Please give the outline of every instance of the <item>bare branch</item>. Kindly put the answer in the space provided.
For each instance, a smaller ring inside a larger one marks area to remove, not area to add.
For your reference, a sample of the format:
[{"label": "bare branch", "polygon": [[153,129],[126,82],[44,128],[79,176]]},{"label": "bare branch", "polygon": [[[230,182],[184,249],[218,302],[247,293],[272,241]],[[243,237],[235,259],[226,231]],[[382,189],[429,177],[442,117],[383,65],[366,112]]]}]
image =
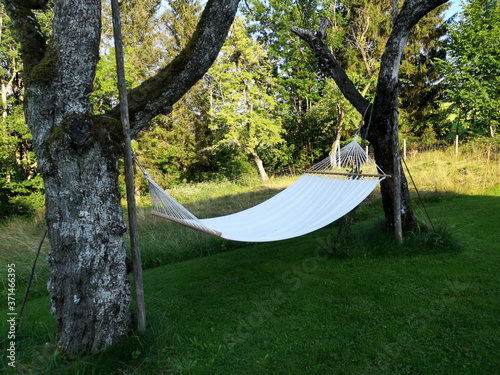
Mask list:
[{"label": "bare branch", "polygon": [[320,22],[319,32],[318,30],[319,35],[318,35],[321,39],[325,39],[327,34],[326,30],[328,26],[331,26],[331,23],[329,19],[324,17],[323,17]]},{"label": "bare branch", "polygon": [[335,81],[339,88],[347,99],[349,100],[359,113],[364,114],[369,103],[360,93],[356,88],[343,69],[340,64],[335,58],[324,41],[326,31],[326,25],[322,24],[319,31],[316,33],[297,27],[292,27],[291,30],[293,32],[309,44],[313,50],[320,64],[330,75]]}]

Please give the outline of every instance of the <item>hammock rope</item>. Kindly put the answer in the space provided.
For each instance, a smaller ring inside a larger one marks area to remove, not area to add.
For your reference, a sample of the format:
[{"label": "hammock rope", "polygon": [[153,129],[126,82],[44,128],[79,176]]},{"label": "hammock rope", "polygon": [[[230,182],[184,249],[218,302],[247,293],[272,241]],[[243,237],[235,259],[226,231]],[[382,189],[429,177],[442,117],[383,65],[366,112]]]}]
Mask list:
[{"label": "hammock rope", "polygon": [[356,136],[353,141],[307,170],[296,182],[271,198],[249,209],[225,216],[205,219],[199,219],[161,188],[151,177],[139,163],[139,165],[149,183],[154,215],[176,222],[194,229],[227,239],[246,242],[265,242],[281,240],[300,236],[319,229],[343,216],[360,204],[378,185],[387,175],[381,170],[358,143]]}]

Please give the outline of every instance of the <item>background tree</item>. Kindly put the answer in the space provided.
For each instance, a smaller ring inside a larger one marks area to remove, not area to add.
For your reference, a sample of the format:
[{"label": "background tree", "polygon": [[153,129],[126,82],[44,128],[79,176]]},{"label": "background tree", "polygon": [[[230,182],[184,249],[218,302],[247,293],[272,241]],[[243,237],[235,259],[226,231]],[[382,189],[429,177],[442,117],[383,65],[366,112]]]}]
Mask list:
[{"label": "background tree", "polygon": [[449,5],[444,5],[434,10],[424,17],[412,30],[408,44],[404,51],[400,74],[401,90],[401,131],[406,137],[415,139],[421,147],[429,147],[438,143],[439,130],[438,125],[442,120],[442,115],[440,109],[440,102],[443,97],[443,76],[435,63],[436,59],[441,59],[445,57],[446,51],[443,47],[441,41],[448,29],[444,20],[445,12]]},{"label": "background tree", "polygon": [[290,28],[294,25],[306,27],[316,24],[317,17],[317,8],[321,2],[314,0],[265,0],[248,0],[249,8],[244,10],[250,26],[250,32],[264,47],[276,78],[277,86],[275,93],[278,114],[282,117],[284,133],[283,137],[286,141],[287,147],[283,148],[283,152],[288,154],[288,160],[293,160],[295,164],[311,165],[312,159],[317,158],[331,148],[331,139],[325,140],[322,124],[310,116],[306,120],[306,115],[313,105],[320,98],[324,83],[314,68],[312,52],[304,46],[291,42],[293,37]]},{"label": "background tree", "polygon": [[366,124],[368,124],[365,114],[369,116],[371,126],[364,129],[367,139],[372,143],[377,163],[385,172],[392,175],[392,179],[382,180],[381,189],[385,215],[388,225],[398,227],[401,223],[403,228],[411,228],[414,224],[414,218],[406,180],[402,171],[399,156],[398,134],[399,126],[398,116],[399,100],[399,71],[402,55],[413,27],[427,14],[438,6],[446,2],[446,0],[428,0],[424,1],[406,0],[400,9],[394,4],[392,29],[385,46],[384,52],[382,56],[375,97],[372,105],[361,94],[356,88],[328,47],[324,40],[328,23],[323,21],[318,32],[312,32],[294,26],[293,31],[308,43],[313,50],[325,72],[333,77],[344,95],[363,116]]},{"label": "background tree", "polygon": [[217,62],[209,72],[210,76],[212,98],[211,103],[212,122],[210,127],[215,130],[217,135],[215,147],[239,147],[252,156],[263,181],[267,181],[268,177],[259,153],[264,149],[274,147],[282,141],[281,134],[282,130],[280,119],[275,116],[276,101],[272,93],[276,86],[271,73],[271,67],[266,60],[266,52],[248,36],[243,19],[238,18],[233,25],[231,32]]},{"label": "background tree", "polygon": [[[200,150],[207,146],[209,99],[209,95],[206,82],[204,77],[192,87],[173,107],[168,109],[154,119],[137,137],[137,154],[144,165],[161,185],[165,186],[177,184],[189,180],[199,180],[199,169],[205,167],[208,162]],[[165,9],[159,17],[157,36],[163,49],[162,60],[169,63],[186,45],[195,29],[203,8],[199,1],[187,0],[170,0],[164,3]]]},{"label": "background tree", "polygon": [[[122,23],[123,45],[127,47],[126,56],[127,63],[134,67],[134,71],[128,71],[130,82],[136,85],[148,78],[155,73],[157,69],[173,58],[172,54],[168,60],[166,57],[164,45],[158,32],[161,24],[160,20],[163,14],[159,12],[162,0],[123,0],[120,4]],[[104,16],[102,39],[102,46],[113,47],[113,34],[111,18],[111,11],[105,1],[103,17]]]},{"label": "background tree", "polygon": [[456,132],[472,133],[495,136],[500,122],[500,114],[498,110],[500,103],[500,52],[497,46],[500,35],[500,3],[496,0],[488,1],[470,0],[463,3],[463,10],[457,23],[449,26],[450,33],[445,44],[448,52],[446,60],[442,60],[439,65],[444,75],[444,84],[446,88],[446,100],[452,103],[449,109],[463,125],[463,130],[459,130],[457,123]]},{"label": "background tree", "polygon": [[[96,115],[89,97],[93,89],[96,66],[99,59],[101,27],[101,0],[78,2],[55,1],[51,39],[40,27],[39,17],[33,10],[45,8],[48,1],[3,0],[20,42],[26,92],[25,117],[32,135],[33,148],[38,158],[39,169],[44,179],[46,198],[46,220],[51,246],[49,257],[51,311],[58,325],[60,349],[70,356],[83,351],[98,352],[112,344],[130,330],[130,290],[125,264],[124,225],[118,186],[118,162],[122,152],[122,135],[118,106],[102,115]],[[129,92],[130,117],[132,136],[136,136],[154,117],[175,103],[203,76],[217,56],[234,17],[238,4],[237,0],[209,0],[190,42],[170,63]]]}]

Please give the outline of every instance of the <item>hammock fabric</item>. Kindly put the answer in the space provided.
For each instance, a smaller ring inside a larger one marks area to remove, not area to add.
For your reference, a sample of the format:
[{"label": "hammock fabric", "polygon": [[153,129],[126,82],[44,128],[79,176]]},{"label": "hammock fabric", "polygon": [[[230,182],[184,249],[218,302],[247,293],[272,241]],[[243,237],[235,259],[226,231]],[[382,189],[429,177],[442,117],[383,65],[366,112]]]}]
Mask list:
[{"label": "hammock fabric", "polygon": [[199,219],[169,195],[145,172],[145,177],[149,181],[154,215],[174,221],[189,227],[231,240],[247,242],[267,242],[287,239],[303,235],[317,230],[347,214],[364,200],[377,186],[381,180],[388,176],[384,174],[369,157],[355,140],[306,171],[296,182],[278,194],[258,205],[243,211],[224,216],[205,219]]}]

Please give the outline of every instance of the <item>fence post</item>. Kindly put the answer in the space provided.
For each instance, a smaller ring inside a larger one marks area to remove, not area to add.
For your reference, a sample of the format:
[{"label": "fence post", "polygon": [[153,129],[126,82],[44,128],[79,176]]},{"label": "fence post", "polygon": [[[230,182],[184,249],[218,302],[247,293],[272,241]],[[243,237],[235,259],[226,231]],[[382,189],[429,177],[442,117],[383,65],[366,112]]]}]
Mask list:
[{"label": "fence post", "polygon": [[403,159],[406,163],[407,157],[407,150],[406,143],[406,139],[407,138],[403,139]]}]

